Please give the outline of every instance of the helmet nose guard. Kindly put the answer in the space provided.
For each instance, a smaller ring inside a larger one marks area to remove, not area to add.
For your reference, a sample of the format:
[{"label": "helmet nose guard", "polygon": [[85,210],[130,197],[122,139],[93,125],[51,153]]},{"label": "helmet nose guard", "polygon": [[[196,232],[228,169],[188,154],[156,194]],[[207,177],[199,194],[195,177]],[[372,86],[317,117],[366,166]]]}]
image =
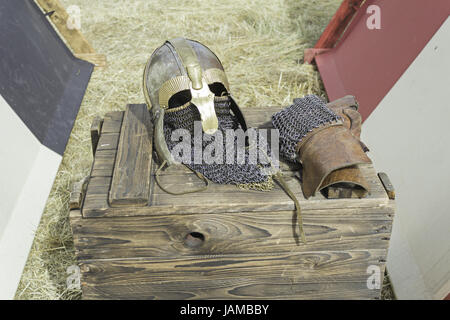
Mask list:
[{"label": "helmet nose guard", "polygon": [[218,121],[214,107],[214,94],[211,92],[207,83],[203,77],[203,73],[197,56],[194,50],[184,38],[176,38],[168,41],[174,47],[186,69],[189,80],[190,80],[189,87],[191,94],[191,101],[196,107],[200,113],[202,124],[202,128],[205,133],[212,134],[218,129]]},{"label": "helmet nose guard", "polygon": [[203,79],[202,83],[202,87],[199,89],[194,89],[193,86],[190,86],[191,95],[192,97],[191,102],[195,105],[199,112],[202,124],[202,128],[204,132],[208,134],[212,134],[217,131],[218,127],[218,120],[215,112],[214,103],[214,94],[210,91],[207,83]]}]

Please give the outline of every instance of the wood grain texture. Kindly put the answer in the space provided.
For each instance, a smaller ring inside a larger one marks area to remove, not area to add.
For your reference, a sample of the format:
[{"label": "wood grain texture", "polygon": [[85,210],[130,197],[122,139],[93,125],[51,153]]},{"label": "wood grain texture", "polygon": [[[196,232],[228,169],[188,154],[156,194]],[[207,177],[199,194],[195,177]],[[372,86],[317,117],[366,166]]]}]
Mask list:
[{"label": "wood grain texture", "polygon": [[85,178],[73,184],[69,200],[69,208],[70,210],[75,209],[80,209],[82,204],[84,188],[87,181],[87,177],[85,177]]},{"label": "wood grain texture", "polygon": [[[300,200],[307,243],[299,242],[293,202],[278,185],[270,192],[245,191],[230,185],[211,184],[207,191],[188,195],[172,196],[162,191],[153,180],[157,166],[154,162],[149,168],[149,193],[144,206],[123,205],[119,207],[110,206],[109,194],[121,152],[129,151],[129,157],[141,156],[143,150],[128,146],[122,149],[128,116],[122,112],[113,112],[105,116],[82,209],[69,212],[77,256],[82,272],[83,299],[379,299],[380,289],[371,290],[367,288],[368,266],[375,265],[379,267],[383,276],[395,209],[394,201],[390,200],[372,165],[359,166],[363,175],[370,185],[371,194],[365,199],[327,199],[321,194],[306,200],[302,193],[298,164],[280,163],[286,182]],[[200,182],[185,166],[173,166],[161,173],[161,181],[173,190],[197,187]],[[270,116],[280,108],[245,109],[246,119],[251,126],[270,128]],[[192,234],[196,234],[196,241],[192,242]]]},{"label": "wood grain texture", "polygon": [[112,150],[116,151],[117,149],[119,138],[119,133],[106,133],[101,135],[99,140],[98,143],[97,149],[98,151],[103,150]]},{"label": "wood grain texture", "polygon": [[93,64],[97,68],[105,68],[107,65],[107,59],[105,55],[104,54],[90,53],[75,53],[74,55],[78,58],[89,62]]},{"label": "wood grain texture", "polygon": [[99,118],[101,117],[96,116],[93,120],[90,130],[91,136],[91,143],[92,147],[93,155],[95,155],[98,143],[100,138],[101,128],[103,123],[103,119]]},{"label": "wood grain texture", "polygon": [[95,67],[100,68],[106,67],[106,56],[103,54],[97,54],[93,48],[83,35],[79,29],[69,27],[68,23],[70,16],[62,5],[59,0],[35,0],[37,3],[45,13],[49,13],[49,19],[60,35],[73,52],[75,57],[89,62],[95,65]]},{"label": "wood grain texture", "polygon": [[150,118],[149,112],[145,104],[138,104],[136,105],[128,105],[123,118],[116,158],[109,194],[109,203],[113,206],[144,206],[148,204],[150,189],[150,175],[152,155],[152,135],[153,127]]},{"label": "wood grain texture", "polygon": [[379,172],[381,173],[378,173],[378,177],[379,177],[381,182],[382,182],[383,187],[384,187],[389,198],[389,199],[394,200],[395,198],[395,191],[394,187],[391,182],[387,174],[383,172]]},{"label": "wood grain texture", "polygon": [[[208,288],[204,289],[198,287],[199,281],[195,280],[182,283],[171,282],[161,283],[148,283],[124,285],[107,284],[91,285],[87,283],[82,285],[83,299],[88,300],[190,300],[200,299],[204,300],[208,299],[213,300],[274,300],[278,299],[287,300],[380,300],[380,289],[368,290],[366,281],[360,281],[309,283],[293,283],[281,278],[272,278],[252,279],[242,278],[216,281],[216,288],[207,281]],[[205,286],[205,281],[199,283]]]},{"label": "wood grain texture", "polygon": [[38,4],[46,13],[54,11],[50,16],[50,19],[56,28],[62,36],[66,41],[72,50],[76,53],[88,53],[95,54],[95,51],[89,43],[82,34],[79,29],[73,28],[69,28],[67,22],[69,19],[69,15],[65,9],[59,1],[60,0],[35,0]]},{"label": "wood grain texture", "polygon": [[114,112],[110,112],[105,114],[101,132],[103,134],[101,135],[108,133],[120,133],[123,117],[124,112],[120,111],[116,111]]},{"label": "wood grain texture", "polygon": [[[88,187],[85,203],[83,207],[83,216],[88,217],[114,216],[155,215],[201,213],[260,211],[273,211],[294,210],[294,203],[278,185],[269,192],[264,192],[240,190],[232,185],[225,185],[211,184],[206,191],[192,194],[175,196],[166,193],[159,188],[153,178],[150,197],[151,206],[139,207],[128,207],[120,208],[110,207],[108,201],[108,194],[112,178],[108,176],[91,177]],[[284,176],[287,184],[296,195],[303,210],[326,209],[331,209],[347,207],[352,208],[382,207],[387,205],[389,200],[384,189],[376,175],[372,165],[365,165],[360,168],[370,187],[372,193],[363,199],[327,199],[320,193],[313,197],[305,199],[301,189],[301,185],[296,172],[285,172]],[[179,188],[195,188],[199,182],[197,177],[192,174],[171,174],[161,175],[161,182],[175,190]]]},{"label": "wood grain texture", "polygon": [[135,259],[86,261],[81,263],[83,295],[85,299],[227,299],[372,299],[379,298],[380,289],[371,290],[367,288],[367,268],[371,265],[381,265],[381,270],[384,271],[384,262],[380,262],[386,254],[385,250],[362,250],[349,252],[333,251],[277,254],[181,257],[176,259]]},{"label": "wood grain texture", "polygon": [[[283,252],[300,252],[330,250],[387,249],[391,233],[393,208],[376,212],[372,209],[344,209],[330,210],[312,210],[303,212],[303,224],[307,239],[307,244],[300,243],[295,217],[291,211],[265,212],[249,212],[218,214],[204,214],[122,217],[103,219],[73,219],[72,224],[75,244],[80,259],[114,259],[140,257],[174,257],[194,255],[217,255]],[[205,239],[199,247],[189,247],[185,237],[192,232],[201,233]]]},{"label": "wood grain texture", "polygon": [[[106,177],[111,178],[113,173],[114,165],[116,154],[116,150],[97,150],[97,152],[93,162],[91,173],[91,178],[96,177]],[[108,188],[109,190],[109,185]]]}]

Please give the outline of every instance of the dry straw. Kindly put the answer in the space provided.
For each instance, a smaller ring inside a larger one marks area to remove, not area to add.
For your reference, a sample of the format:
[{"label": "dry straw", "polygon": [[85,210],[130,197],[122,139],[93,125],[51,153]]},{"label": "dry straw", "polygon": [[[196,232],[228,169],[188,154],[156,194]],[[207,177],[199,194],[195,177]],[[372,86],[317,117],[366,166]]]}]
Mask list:
[{"label": "dry straw", "polygon": [[223,62],[234,96],[242,107],[277,105],[288,105],[294,98],[313,93],[324,96],[318,74],[314,67],[302,64],[303,50],[313,45],[340,3],[340,0],[252,0],[243,1],[233,0],[207,1],[190,0],[186,1],[160,1],[62,0],[64,6],[76,5],[80,7],[82,32],[98,52],[107,55],[108,65],[107,69],[94,71],[85,96],[35,238],[16,297],[20,299],[71,299],[80,297],[79,290],[66,290],[67,267],[75,263],[72,235],[68,222],[68,200],[71,185],[88,175],[92,160],[89,127],[95,115],[103,116],[108,111],[123,110],[126,103],[144,103],[141,85],[141,78],[145,63],[152,51],[166,39],[181,36],[197,40],[211,48]]}]

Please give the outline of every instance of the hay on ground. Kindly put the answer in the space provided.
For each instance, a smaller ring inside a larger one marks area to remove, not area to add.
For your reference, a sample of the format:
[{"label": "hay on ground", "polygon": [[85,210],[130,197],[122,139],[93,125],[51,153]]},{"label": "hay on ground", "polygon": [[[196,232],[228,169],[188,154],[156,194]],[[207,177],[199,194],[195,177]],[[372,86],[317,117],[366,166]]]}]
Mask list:
[{"label": "hay on ground", "polygon": [[231,85],[231,90],[241,107],[277,105],[288,105],[293,98],[313,93],[324,96],[318,73],[313,66],[302,64],[303,50],[313,45],[342,0],[253,0],[249,1],[227,0],[201,1],[195,0],[171,1],[156,1],[62,0],[63,6],[77,5],[81,10],[82,33],[99,53],[107,54],[108,65],[106,69],[95,70],[90,81],[43,215],[16,295],[17,299],[75,299],[80,297],[80,290],[66,290],[66,268],[75,263],[72,235],[68,221],[68,203],[71,184],[88,175],[92,161],[90,134],[89,129],[94,116],[102,116],[107,112],[123,109],[127,103],[144,103],[141,85],[143,67],[152,51],[167,39],[182,36],[200,41],[212,49],[222,60]]}]

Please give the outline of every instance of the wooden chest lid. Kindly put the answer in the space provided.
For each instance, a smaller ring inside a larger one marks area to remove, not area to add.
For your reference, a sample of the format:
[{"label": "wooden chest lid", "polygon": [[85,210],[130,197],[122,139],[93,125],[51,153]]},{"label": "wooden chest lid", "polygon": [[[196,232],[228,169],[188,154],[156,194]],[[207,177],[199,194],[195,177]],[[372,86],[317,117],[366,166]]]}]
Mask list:
[{"label": "wooden chest lid", "polygon": [[[145,104],[127,105],[125,112],[114,112],[106,114],[104,120],[96,122],[92,132],[95,154],[91,173],[87,183],[87,188],[82,207],[83,217],[154,215],[161,215],[191,213],[214,213],[294,210],[294,203],[277,184],[272,191],[248,191],[239,189],[233,185],[222,185],[211,183],[206,191],[181,195],[172,195],[161,190],[155,181],[155,172],[159,164],[152,162],[152,124]],[[344,199],[326,199],[321,193],[307,200],[303,195],[297,167],[284,163],[280,163],[286,182],[299,200],[302,209],[312,210],[326,209],[375,207],[387,205],[389,199],[372,165],[360,165],[363,174],[370,185],[371,194],[363,199],[352,198]],[[185,166],[174,166],[161,173],[160,181],[173,190],[181,191],[200,186],[203,182]],[[270,128],[270,116],[281,108],[278,107],[267,107],[263,108],[250,108],[242,110],[250,127]]]}]

